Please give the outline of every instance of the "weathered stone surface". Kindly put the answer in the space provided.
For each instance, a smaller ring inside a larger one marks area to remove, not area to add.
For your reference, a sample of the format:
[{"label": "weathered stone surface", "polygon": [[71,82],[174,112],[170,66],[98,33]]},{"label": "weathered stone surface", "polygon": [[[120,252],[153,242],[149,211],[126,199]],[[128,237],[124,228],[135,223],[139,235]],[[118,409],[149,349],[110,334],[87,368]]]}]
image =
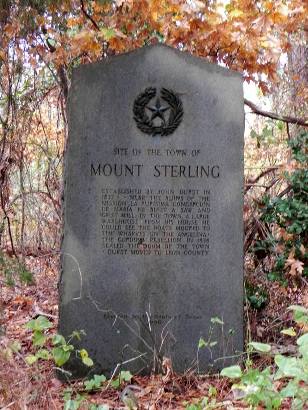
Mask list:
[{"label": "weathered stone surface", "polygon": [[[65,335],[82,328],[86,333],[80,343],[95,361],[96,371],[111,372],[118,363],[124,362],[123,368],[138,372],[148,372],[159,367],[163,356],[170,357],[176,371],[183,371],[192,367],[204,371],[213,365],[217,368],[227,364],[220,357],[231,355],[243,347],[242,236],[243,136],[244,126],[242,82],[239,74],[164,46],[153,46],[112,58],[107,61],[79,67],[74,73],[69,101],[69,142],[66,156],[64,226],[64,238],[62,248],[62,274],[60,284],[60,332]],[[211,348],[198,348],[199,339],[208,340],[210,333]],[[71,363],[75,375],[82,374],[82,369],[75,363]],[[215,317],[221,318],[225,325],[216,324]]]}]

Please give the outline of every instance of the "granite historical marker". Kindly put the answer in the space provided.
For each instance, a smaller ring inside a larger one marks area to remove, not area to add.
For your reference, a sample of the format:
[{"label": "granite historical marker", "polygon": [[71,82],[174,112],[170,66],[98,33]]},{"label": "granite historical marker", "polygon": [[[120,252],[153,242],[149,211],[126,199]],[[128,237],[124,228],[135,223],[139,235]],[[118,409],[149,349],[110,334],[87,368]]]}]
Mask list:
[{"label": "granite historical marker", "polygon": [[[62,248],[62,274],[60,284],[60,332],[65,336],[82,328],[86,334],[80,342],[95,362],[96,370],[110,374],[119,362],[133,372],[147,372],[159,370],[163,357],[171,358],[175,371],[183,371],[192,368],[202,371],[227,365],[223,358],[243,349],[243,301],[242,284],[243,266],[242,243],[243,130],[244,124],[242,81],[240,74],[162,45],[157,45],[110,58],[103,62],[82,66],[74,71],[69,100],[69,139],[65,166],[64,233]],[[197,349],[200,338],[210,342],[207,348]],[[73,362],[74,375],[83,371]]]}]

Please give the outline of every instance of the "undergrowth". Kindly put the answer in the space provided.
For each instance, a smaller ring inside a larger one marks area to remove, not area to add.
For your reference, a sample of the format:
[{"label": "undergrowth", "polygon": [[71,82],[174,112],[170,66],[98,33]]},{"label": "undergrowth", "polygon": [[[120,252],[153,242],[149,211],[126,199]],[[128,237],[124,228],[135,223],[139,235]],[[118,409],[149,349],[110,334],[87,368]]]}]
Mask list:
[{"label": "undergrowth", "polygon": [[307,149],[308,143],[308,133],[301,133],[298,137],[289,141],[288,144],[292,152],[292,160],[287,166],[284,172],[284,176],[287,188],[278,195],[271,198],[268,194],[263,196],[260,206],[261,215],[260,219],[269,227],[267,238],[257,241],[252,252],[263,252],[263,257],[274,254],[275,260],[273,268],[269,273],[267,277],[271,280],[276,280],[285,281],[287,277],[308,276],[308,254],[307,250],[308,240],[307,230],[308,226],[308,153]]}]

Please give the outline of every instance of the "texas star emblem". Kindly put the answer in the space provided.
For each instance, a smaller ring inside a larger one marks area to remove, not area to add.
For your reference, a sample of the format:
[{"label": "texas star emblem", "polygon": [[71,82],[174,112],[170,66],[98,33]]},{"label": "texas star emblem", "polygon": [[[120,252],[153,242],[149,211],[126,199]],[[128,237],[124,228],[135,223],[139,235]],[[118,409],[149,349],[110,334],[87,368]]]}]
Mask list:
[{"label": "texas star emblem", "polygon": [[135,100],[133,109],[134,117],[138,128],[145,133],[154,136],[158,135],[167,136],[173,133],[181,123],[184,112],[182,102],[177,94],[171,90],[164,88],[161,89],[160,96],[156,96],[156,88],[152,87],[149,87],[139,94]]}]

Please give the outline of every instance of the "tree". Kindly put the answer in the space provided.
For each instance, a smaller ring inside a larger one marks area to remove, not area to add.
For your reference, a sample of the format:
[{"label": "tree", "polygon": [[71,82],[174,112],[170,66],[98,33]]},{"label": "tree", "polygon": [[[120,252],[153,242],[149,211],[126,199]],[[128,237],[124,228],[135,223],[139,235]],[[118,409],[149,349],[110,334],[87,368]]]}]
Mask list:
[{"label": "tree", "polygon": [[[242,72],[245,80],[255,82],[265,94],[271,92],[280,80],[279,63],[281,54],[291,55],[296,48],[293,36],[304,38],[307,3],[303,0],[259,0],[233,0],[225,4],[214,0],[188,2],[181,0],[98,0],[94,1],[78,0],[0,0],[0,35],[0,176],[1,180],[0,195],[1,201],[0,242],[2,237],[2,245],[17,255],[13,242],[24,253],[30,252],[25,243],[25,225],[32,226],[38,218],[34,214],[29,218],[34,209],[33,202],[43,201],[52,212],[55,222],[60,220],[61,167],[66,134],[66,124],[65,107],[70,83],[71,69],[81,64],[97,61],[118,53],[129,51],[147,44],[161,42]],[[308,119],[262,111],[256,105],[244,100],[253,112],[289,123],[306,126]],[[53,230],[49,225],[35,240],[39,249],[50,243],[48,231]],[[32,181],[34,162],[39,157],[36,167],[35,188]],[[38,205],[40,217],[44,208]],[[47,218],[41,217],[48,226]]]}]

